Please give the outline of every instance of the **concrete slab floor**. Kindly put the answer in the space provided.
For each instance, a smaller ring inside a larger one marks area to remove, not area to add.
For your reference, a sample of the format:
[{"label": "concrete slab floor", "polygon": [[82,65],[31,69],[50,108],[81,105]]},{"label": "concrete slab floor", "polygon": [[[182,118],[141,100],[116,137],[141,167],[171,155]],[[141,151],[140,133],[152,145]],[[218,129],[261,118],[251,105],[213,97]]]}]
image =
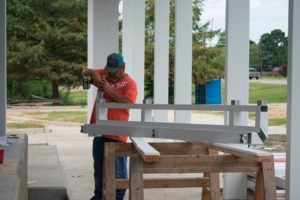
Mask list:
[{"label": "concrete slab floor", "polygon": [[[93,195],[94,186],[93,181],[93,170],[92,147],[92,142],[93,138],[89,137],[85,134],[80,133],[80,128],[70,128],[50,127],[50,133],[28,133],[29,144],[43,144],[56,145],[59,157],[63,169],[68,195],[70,200],[89,200]],[[197,200],[201,199],[201,188],[184,188],[180,189],[176,188],[177,189],[144,189],[144,200],[159,200],[161,199],[166,200]],[[184,176],[197,176],[201,177],[201,174],[187,174]],[[157,175],[147,175],[144,177],[157,177]],[[129,199],[128,191],[125,200]],[[168,177],[175,175],[166,175]]]}]

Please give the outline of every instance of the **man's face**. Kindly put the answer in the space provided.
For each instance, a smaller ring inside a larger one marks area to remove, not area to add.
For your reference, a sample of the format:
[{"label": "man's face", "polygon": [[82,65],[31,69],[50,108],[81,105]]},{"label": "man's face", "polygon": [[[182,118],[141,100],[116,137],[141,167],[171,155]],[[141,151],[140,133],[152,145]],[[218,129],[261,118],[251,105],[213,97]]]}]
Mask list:
[{"label": "man's face", "polygon": [[108,72],[108,76],[107,79],[108,81],[112,81],[114,82],[120,80],[122,77],[123,79],[124,70],[124,66],[120,68],[117,72],[113,73]]}]

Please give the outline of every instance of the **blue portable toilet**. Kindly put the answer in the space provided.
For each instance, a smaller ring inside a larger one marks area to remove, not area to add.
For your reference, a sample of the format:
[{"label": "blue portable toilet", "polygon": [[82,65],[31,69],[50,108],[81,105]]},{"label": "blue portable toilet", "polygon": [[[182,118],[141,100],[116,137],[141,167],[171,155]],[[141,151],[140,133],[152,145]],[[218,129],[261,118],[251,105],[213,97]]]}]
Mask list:
[{"label": "blue portable toilet", "polygon": [[220,104],[222,103],[221,94],[221,78],[215,78],[205,85],[202,85],[198,84],[195,89],[196,89],[195,93],[196,99],[196,104]]}]

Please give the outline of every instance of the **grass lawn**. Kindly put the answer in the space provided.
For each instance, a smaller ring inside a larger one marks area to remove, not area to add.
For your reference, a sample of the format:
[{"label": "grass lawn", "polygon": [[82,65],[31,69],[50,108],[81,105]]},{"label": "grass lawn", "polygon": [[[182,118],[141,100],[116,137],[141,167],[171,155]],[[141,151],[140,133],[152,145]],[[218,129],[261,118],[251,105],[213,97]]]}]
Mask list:
[{"label": "grass lawn", "polygon": [[286,103],[287,99],[287,85],[281,84],[273,84],[255,83],[250,83],[249,86],[249,103],[252,104],[256,104],[257,100],[264,100],[268,102],[266,103]]},{"label": "grass lawn", "polygon": [[36,118],[41,120],[56,121],[65,122],[82,123],[86,123],[87,121],[87,112],[85,111],[58,111],[56,112],[33,112],[27,113],[25,114],[37,116],[36,117]]},{"label": "grass lawn", "polygon": [[287,80],[287,78],[285,77],[276,77],[268,76],[264,76],[262,77],[261,78],[261,79],[268,80]]},{"label": "grass lawn", "polygon": [[[256,83],[250,82],[249,85],[249,103],[252,104],[256,104],[258,100],[264,100],[268,102],[266,103],[286,103],[287,99],[287,85],[281,84],[274,84]],[[224,104],[224,89],[225,85],[223,81],[222,83],[222,101]]]},{"label": "grass lawn", "polygon": [[30,128],[44,128],[44,125],[29,123],[7,123],[7,128],[10,129],[15,129]]}]

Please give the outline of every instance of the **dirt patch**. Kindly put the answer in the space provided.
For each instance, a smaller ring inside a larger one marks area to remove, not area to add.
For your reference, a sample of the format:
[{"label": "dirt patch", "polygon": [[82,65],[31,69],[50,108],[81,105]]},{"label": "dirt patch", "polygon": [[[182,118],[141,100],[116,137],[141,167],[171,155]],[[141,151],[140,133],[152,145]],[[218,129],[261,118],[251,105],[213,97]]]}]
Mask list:
[{"label": "dirt patch", "polygon": [[287,116],[287,109],[286,104],[270,104],[269,107],[269,118],[286,118]]},{"label": "dirt patch", "polygon": [[264,147],[266,151],[273,152],[286,152],[286,135],[269,135],[267,140],[263,146]]}]

